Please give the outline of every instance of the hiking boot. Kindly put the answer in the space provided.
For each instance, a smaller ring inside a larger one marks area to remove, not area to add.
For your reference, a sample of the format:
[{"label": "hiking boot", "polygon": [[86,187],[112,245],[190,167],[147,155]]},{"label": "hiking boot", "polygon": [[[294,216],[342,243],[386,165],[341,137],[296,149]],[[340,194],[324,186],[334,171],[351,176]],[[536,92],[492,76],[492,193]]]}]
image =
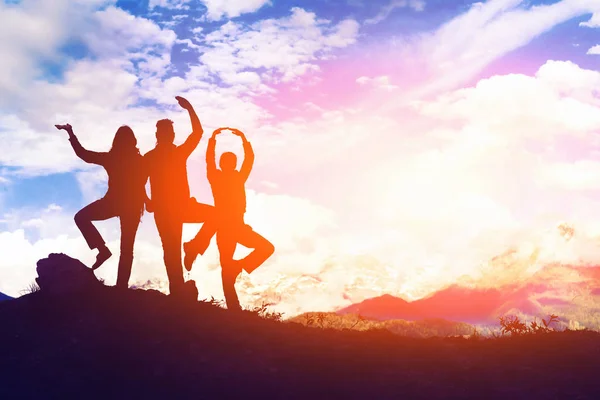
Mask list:
[{"label": "hiking boot", "polygon": [[194,248],[192,240],[183,244],[184,252],[184,266],[187,271],[191,271],[194,262],[198,254],[197,250]]},{"label": "hiking boot", "polygon": [[109,259],[112,255],[111,251],[105,246],[98,248],[99,252],[96,258],[96,262],[93,265],[91,269],[94,271],[100,267],[103,263]]}]

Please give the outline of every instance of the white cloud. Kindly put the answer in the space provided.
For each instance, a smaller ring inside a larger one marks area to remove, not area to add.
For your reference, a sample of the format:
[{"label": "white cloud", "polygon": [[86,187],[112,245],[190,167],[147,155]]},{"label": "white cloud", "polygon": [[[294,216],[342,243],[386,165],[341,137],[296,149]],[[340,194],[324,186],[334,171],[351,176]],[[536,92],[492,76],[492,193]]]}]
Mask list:
[{"label": "white cloud", "polygon": [[[576,203],[580,195],[584,198],[590,191],[600,189],[599,168],[593,159],[600,144],[597,134],[600,129],[600,102],[592,94],[600,88],[600,73],[582,69],[569,62],[548,62],[532,77],[517,75],[498,76],[480,81],[476,87],[458,90],[440,97],[434,102],[417,103],[419,111],[428,116],[441,119],[440,123],[448,126],[449,130],[441,139],[447,144],[446,151],[431,156],[438,164],[428,167],[442,174],[427,178],[437,190],[432,193],[420,193],[425,198],[433,199],[441,196],[446,185],[473,190],[483,190],[484,195],[510,210],[519,210],[519,214],[529,216],[549,210],[557,210],[559,214],[566,211],[563,202]],[[431,205],[422,202],[423,210],[428,210]],[[423,173],[414,171],[415,176],[423,177]],[[535,207],[536,202],[543,203]]]},{"label": "white cloud", "polygon": [[176,40],[176,43],[186,45],[188,48],[193,49],[199,49],[203,47],[193,42],[191,39],[187,38],[188,39],[180,39]]},{"label": "white cloud", "polygon": [[[377,254],[387,265],[408,267],[410,277],[405,277],[412,287],[402,289],[421,294],[435,282],[454,282],[461,274],[476,276],[482,262],[512,247],[518,248],[529,241],[544,248],[544,262],[600,262],[591,249],[598,251],[597,232],[580,238],[588,244],[577,250],[552,251],[552,246],[540,242],[537,235],[563,218],[584,230],[594,227],[591,221],[599,217],[598,202],[588,196],[600,188],[600,169],[595,160],[600,144],[597,134],[600,129],[600,104],[593,93],[600,88],[600,73],[582,69],[569,62],[547,62],[534,77],[519,75],[496,76],[479,82],[476,86],[447,93],[432,101],[417,103],[417,109],[431,124],[410,124],[410,118],[400,117],[403,126],[377,128],[377,140],[384,146],[395,146],[395,156],[383,157],[381,148],[378,153],[379,159],[362,157],[361,164],[373,166],[364,170],[364,176],[353,176],[354,184],[365,198],[362,210],[370,209],[371,223],[360,226],[365,236],[373,229],[374,242],[365,248],[366,254]],[[434,275],[427,278],[419,268],[426,266]],[[387,230],[390,238],[387,248],[381,234]],[[394,143],[389,131],[403,138]]]},{"label": "white cloud", "polygon": [[[46,42],[54,36],[48,27],[30,32],[28,36],[21,39],[11,34],[9,39],[0,42],[17,46],[17,50],[0,48],[0,54],[14,54],[20,66],[19,71],[1,75],[11,77],[11,86],[5,88],[0,96],[0,106],[5,105],[5,117],[20,120],[34,130],[48,129],[49,121],[54,122],[56,117],[65,115],[68,111],[80,115],[82,110],[104,113],[129,105],[138,100],[135,90],[137,81],[163,75],[170,63],[170,52],[176,36],[171,30],[160,29],[154,22],[138,17],[134,17],[122,10],[110,5],[99,10],[91,6],[107,5],[113,2],[83,2],[87,8],[74,1],[60,14],[62,2],[48,6],[52,11],[45,14],[43,6],[47,2],[41,2],[37,8],[30,5],[31,1],[25,1],[9,9],[14,15],[13,19],[23,26],[43,26],[58,23],[60,33],[53,43]],[[56,54],[57,48],[68,40],[82,41],[96,59],[71,60],[65,55],[64,76],[61,81],[51,83],[44,81],[43,77],[34,77],[28,70],[30,65],[32,70],[45,58],[36,53],[26,53],[20,58],[19,54],[29,47],[24,39],[40,44],[51,54]],[[10,133],[1,132],[0,140],[11,143]],[[27,29],[15,29],[13,31],[28,33]]]},{"label": "white cloud", "polygon": [[[425,102],[421,111],[429,115],[450,119],[463,118],[478,126],[491,127],[504,133],[498,139],[503,144],[512,137],[523,139],[532,138],[543,140],[550,140],[557,135],[565,135],[574,136],[584,134],[600,128],[600,116],[597,112],[600,100],[594,96],[594,91],[600,89],[600,73],[582,69],[570,62],[558,62],[550,61],[540,68],[535,77],[514,74],[494,77],[480,81],[476,87],[463,89],[440,96],[438,101],[433,103]],[[529,123],[535,121],[535,125],[529,124],[527,130],[518,127],[518,123]],[[510,137],[505,132],[512,132]]]},{"label": "white cloud", "polygon": [[359,27],[355,20],[344,20],[333,26],[327,21],[319,20],[314,13],[308,12],[300,8],[293,8],[290,16],[286,18],[263,20],[248,27],[231,21],[223,25],[220,29],[205,36],[206,43],[210,46],[200,58],[201,62],[208,67],[211,72],[217,74],[225,83],[234,84],[237,79],[237,74],[249,71],[267,70],[261,74],[263,81],[283,80],[289,81],[310,71],[318,70],[317,60],[329,57],[334,49],[346,47],[355,42]]},{"label": "white cloud", "polygon": [[223,17],[234,18],[243,14],[255,12],[264,6],[271,4],[271,0],[200,0],[207,8],[207,18],[214,21],[222,19]]},{"label": "white cloud", "polygon": [[157,7],[169,9],[176,9],[180,10],[182,9],[187,10],[190,8],[188,4],[192,0],[149,0],[149,9],[152,10]]},{"label": "white cloud", "polygon": [[272,189],[277,189],[278,187],[278,185],[276,183],[265,180],[260,182],[260,183],[266,187]]},{"label": "white cloud", "polygon": [[596,190],[600,189],[600,162],[592,160],[583,160],[570,163],[562,162],[546,165],[540,172],[539,180],[542,184],[547,183],[556,188],[561,188],[568,191],[589,190]]},{"label": "white cloud", "polygon": [[384,6],[376,16],[365,20],[364,23],[369,25],[370,24],[377,24],[388,18],[388,17],[395,9],[407,7],[419,12],[425,10],[425,1],[421,0],[392,0],[388,5]]},{"label": "white cloud", "polygon": [[[176,37],[173,31],[162,29],[150,20],[132,16],[120,9],[110,6],[101,10],[87,9],[78,21],[86,21],[85,31],[79,22],[73,23],[68,36],[83,41],[88,47],[94,58],[86,58],[76,61],[68,60],[62,79],[54,82],[48,82],[42,79],[29,79],[22,83],[17,93],[3,90],[0,100],[10,107],[0,118],[0,147],[11,150],[0,155],[0,164],[21,168],[26,174],[40,174],[69,171],[76,167],[89,168],[74,157],[64,133],[56,130],[52,124],[71,122],[85,147],[107,151],[114,131],[122,124],[130,124],[138,135],[140,147],[147,151],[149,146],[154,143],[154,122],[163,116],[152,107],[134,106],[156,81],[160,82],[170,64],[170,52]],[[175,104],[173,97],[188,89],[188,85],[182,85],[172,97],[158,89],[157,97],[162,97],[161,103]],[[31,23],[36,23],[35,17],[27,16]]]},{"label": "white cloud", "polygon": [[74,156],[64,131],[58,131],[52,124],[70,122],[85,147],[101,151],[109,149],[113,134],[121,124],[130,124],[139,134],[141,130],[136,125],[143,121],[149,140],[153,130],[147,130],[155,118],[147,111],[128,107],[138,98],[135,94],[137,78],[134,74],[125,70],[122,61],[97,61],[81,60],[66,71],[64,79],[62,83],[33,82],[21,98],[16,97],[16,103],[28,105],[11,114],[0,117],[0,146],[10,150],[0,155],[0,163],[23,169],[28,174],[44,174],[50,172],[67,172],[77,167],[90,168]]},{"label": "white cloud", "polygon": [[549,5],[533,6],[525,9],[523,0],[491,0],[484,3],[475,3],[469,11],[445,24],[429,37],[425,37],[420,50],[428,65],[427,75],[436,77],[432,83],[419,88],[416,93],[410,93],[414,97],[442,90],[453,88],[474,76],[486,66],[509,52],[526,45],[534,38],[548,31],[555,26],[570,19],[591,13],[598,7],[594,1],[562,0]]},{"label": "white cloud", "polygon": [[[597,12],[595,12],[592,16],[589,21],[579,23],[581,24],[579,25],[583,27],[594,28],[600,28],[600,5],[596,5]],[[600,55],[600,45],[597,45],[592,47],[587,51],[588,56],[589,55]]]},{"label": "white cloud", "polygon": [[589,55],[600,55],[600,45],[596,45],[589,49],[587,53]]},{"label": "white cloud", "polygon": [[67,157],[66,146],[59,138],[58,135],[41,135],[30,127],[27,123],[13,115],[0,116],[0,142],[3,148],[8,150],[0,153],[0,164],[7,166],[15,166],[28,170],[31,174],[44,173],[45,166],[53,169],[52,170],[65,172],[69,170],[73,165],[72,161]]},{"label": "white cloud", "polygon": [[[599,72],[581,69],[571,62],[548,62],[532,77],[521,75],[496,76],[479,82],[476,86],[447,93],[433,101],[417,103],[418,118],[406,112],[387,119],[377,115],[354,114],[339,110],[334,120],[290,121],[263,130],[273,139],[278,129],[286,133],[286,141],[261,145],[260,153],[276,178],[282,168],[292,177],[318,176],[320,196],[336,214],[336,222],[347,235],[339,234],[335,254],[369,254],[378,259],[368,272],[339,257],[326,269],[310,269],[308,274],[326,282],[311,281],[308,276],[285,288],[295,293],[310,285],[329,290],[330,297],[319,299],[332,305],[344,305],[343,297],[332,293],[345,293],[357,302],[362,296],[379,295],[379,291],[407,296],[422,296],[465,275],[478,276],[487,260],[512,248],[521,249],[529,257],[529,244],[542,248],[540,259],[544,262],[598,262],[598,245],[591,221],[600,218],[598,202],[588,198],[590,190],[597,190],[600,181],[593,152],[600,147],[596,134],[600,129],[600,104],[593,91],[600,89]],[[547,242],[545,232],[562,219],[570,220],[582,233],[576,249],[558,246],[554,241]],[[309,177],[295,185],[275,178],[281,190],[304,190],[315,198]],[[540,266],[520,259],[530,275]],[[363,290],[359,280],[370,282],[372,291]],[[515,280],[514,270],[505,278]],[[310,163],[302,155],[311,154]]]},{"label": "white cloud", "polygon": [[595,28],[599,28],[600,26],[600,12],[596,12],[598,13],[594,13],[589,21],[583,22],[580,23],[580,26],[584,27]]},{"label": "white cloud", "polygon": [[100,7],[115,2],[111,0],[96,0],[92,1],[74,0],[24,0],[14,4],[0,3],[0,18],[2,22],[0,29],[0,54],[4,55],[0,64],[0,107],[10,104],[14,95],[23,91],[29,81],[41,73],[41,62],[47,62],[58,63],[62,56],[57,52],[60,48],[74,33],[78,32],[89,23],[89,16],[92,11]]},{"label": "white cloud", "polygon": [[364,76],[357,78],[356,82],[361,85],[371,85],[377,88],[382,89],[389,91],[393,90],[398,89],[398,86],[391,84],[389,76],[380,76],[372,78]]},{"label": "white cloud", "polygon": [[[262,82],[271,75],[282,73],[290,79],[311,69],[317,69],[315,61],[336,47],[346,46],[355,39],[351,30],[355,23],[344,21],[334,26],[316,19],[316,15],[296,9],[288,19],[264,21],[249,28],[231,23],[224,25],[216,35],[224,35],[221,42],[237,53],[224,56],[236,61],[233,69],[221,68],[216,64],[191,66],[184,77],[162,78],[170,65],[170,50],[177,39],[172,31],[163,29],[151,21],[138,17],[134,17],[115,7],[109,7],[99,11],[89,10],[84,19],[90,24],[80,35],[96,58],[68,62],[62,81],[50,83],[40,80],[30,80],[21,86],[18,95],[5,94],[14,112],[5,113],[1,119],[0,145],[11,150],[0,155],[0,161],[5,165],[17,167],[28,174],[40,174],[69,171],[75,168],[90,168],[75,158],[63,133],[55,130],[52,124],[71,122],[84,145],[91,149],[108,150],[113,132],[122,124],[129,124],[136,133],[141,150],[148,151],[154,144],[154,121],[169,114],[184,131],[190,126],[187,117],[175,104],[174,96],[183,94],[191,100],[202,119],[205,128],[220,126],[233,115],[237,116],[238,126],[247,129],[255,128],[259,120],[270,115],[247,98],[252,90],[259,94],[273,91]],[[261,62],[262,54],[270,56],[279,46],[271,47],[269,43],[273,39],[288,51],[292,61],[278,57]],[[151,106],[136,106],[140,99],[153,100],[162,106],[173,107],[173,112],[164,113]],[[255,36],[266,40],[257,53],[243,47]],[[231,87],[221,87],[211,82],[209,71],[211,66]],[[229,36],[228,30],[244,32],[239,41]],[[271,71],[265,75],[259,72],[265,67]],[[217,43],[213,50],[219,52]]]},{"label": "white cloud", "polygon": [[[246,221],[258,232],[273,242],[277,250],[276,254],[258,270],[250,276],[246,275],[241,278],[238,289],[247,306],[263,303],[251,293],[267,282],[275,282],[272,288],[296,279],[310,268],[318,272],[330,255],[327,241],[322,241],[321,233],[336,228],[330,211],[306,200],[283,195],[266,195],[249,190],[248,195],[248,210]],[[51,205],[44,210],[20,210],[7,215],[7,230],[0,233],[0,251],[3,256],[0,262],[0,292],[15,296],[36,278],[35,262],[53,252],[64,252],[81,260],[88,265],[94,260],[95,254],[87,247],[68,210],[57,209],[55,205]],[[141,283],[152,280],[166,281],[166,275],[159,241],[152,215],[145,214],[136,237],[135,256],[131,282]],[[198,282],[201,298],[222,298],[222,292],[215,239],[206,254],[198,259],[190,276]],[[114,255],[96,274],[110,284],[115,284],[118,258],[119,238],[118,219],[95,222]],[[189,240],[197,231],[200,225],[185,225],[184,240]],[[41,239],[31,239],[24,229],[33,229]],[[236,257],[242,257],[248,251],[240,247],[236,253]],[[297,268],[300,261],[306,263],[302,269]],[[302,258],[295,258],[299,251],[303,253]]]},{"label": "white cloud", "polygon": [[[10,151],[0,153],[0,163],[19,168],[29,175],[35,175],[91,168],[73,154],[65,133],[54,128],[53,124],[70,122],[85,148],[101,151],[109,150],[114,133],[123,123],[131,126],[137,137],[140,150],[145,153],[155,145],[155,121],[167,117],[174,120],[177,134],[176,141],[181,142],[191,130],[188,114],[176,106],[175,95],[184,95],[193,103],[206,131],[223,125],[223,121],[231,121],[231,115],[237,115],[236,124],[242,129],[253,129],[257,124],[257,120],[269,116],[263,109],[239,95],[242,90],[238,88],[222,88],[204,81],[202,76],[195,78],[193,69],[185,78],[175,77],[164,80],[153,77],[145,79],[138,84],[136,75],[126,70],[127,63],[99,61],[80,61],[67,71],[63,82],[52,84],[39,82],[33,86],[28,107],[20,110],[20,115],[9,114],[0,118],[0,145]],[[154,100],[168,109],[160,110],[153,106],[143,107],[134,104],[141,97]],[[240,74],[239,79],[253,80],[252,74]],[[113,90],[105,90],[109,86]],[[200,159],[201,155],[194,155]]]},{"label": "white cloud", "polygon": [[170,63],[170,50],[176,39],[176,35],[172,30],[162,29],[154,22],[141,17],[136,17],[121,9],[114,7],[110,7],[94,14],[95,29],[90,29],[83,34],[84,40],[94,54],[104,59],[122,58],[131,61],[135,60],[137,64],[137,75],[142,78],[149,74],[163,75]]}]

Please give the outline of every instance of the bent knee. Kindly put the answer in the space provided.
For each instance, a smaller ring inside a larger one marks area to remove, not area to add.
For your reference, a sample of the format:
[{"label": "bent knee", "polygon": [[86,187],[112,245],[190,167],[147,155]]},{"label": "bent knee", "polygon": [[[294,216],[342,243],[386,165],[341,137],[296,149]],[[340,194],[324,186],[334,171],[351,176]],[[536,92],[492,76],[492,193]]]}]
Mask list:
[{"label": "bent knee", "polygon": [[264,250],[265,254],[268,254],[269,258],[275,252],[275,248],[273,244],[271,242],[267,241],[266,240],[264,246]]},{"label": "bent knee", "polygon": [[75,223],[78,224],[85,220],[86,218],[85,214],[82,209],[75,214],[74,219]]}]

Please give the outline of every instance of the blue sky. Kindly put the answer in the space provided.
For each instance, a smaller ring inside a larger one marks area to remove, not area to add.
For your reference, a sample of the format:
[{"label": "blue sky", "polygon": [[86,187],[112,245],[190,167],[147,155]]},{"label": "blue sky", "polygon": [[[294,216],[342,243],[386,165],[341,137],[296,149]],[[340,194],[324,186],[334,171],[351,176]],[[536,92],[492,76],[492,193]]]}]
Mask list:
[{"label": "blue sky", "polygon": [[[589,20],[588,14],[558,25],[533,40],[528,44],[509,53],[496,62],[491,64],[473,80],[488,76],[497,72],[533,74],[547,59],[570,60],[585,68],[598,68],[600,57],[586,56],[586,50],[597,44],[599,38],[597,30],[580,27],[580,23]],[[474,2],[467,1],[432,0],[425,2],[423,10],[419,11],[409,7],[396,7],[380,23],[363,25],[358,43],[348,51],[360,52],[372,45],[387,41],[394,37],[404,37],[431,31],[466,11]],[[321,18],[336,22],[348,18],[364,21],[377,16],[386,7],[393,3],[389,1],[330,0],[310,2],[302,1],[274,1],[253,13],[244,14],[232,19],[241,24],[252,24],[265,19],[276,19],[288,15],[291,8],[300,7],[313,12]],[[24,207],[40,207],[47,203],[47,199],[57,200],[62,197],[65,208],[74,209],[84,204],[74,177],[67,173],[31,178],[21,178],[4,190],[4,209]],[[135,16],[143,17],[174,30],[180,40],[193,37],[192,29],[201,27],[203,35],[214,31],[224,24],[226,20],[206,21],[206,7],[198,0],[187,2],[188,9],[172,9],[158,6],[150,10],[148,1],[135,1],[119,0],[115,5]],[[58,49],[60,56],[50,60],[40,60],[43,81],[59,82],[70,61],[85,58],[94,58],[83,42],[74,37]],[[184,44],[174,45],[171,55],[173,62],[164,77],[181,76],[187,71],[189,63],[196,62],[201,50],[191,49]],[[557,3],[557,1],[534,1],[523,3],[532,6]],[[152,104],[151,101],[141,99],[141,104]],[[183,16],[172,25],[174,16]],[[10,4],[19,2],[5,1]]]},{"label": "blue sky", "polygon": [[[328,0],[311,2],[301,1],[270,1],[256,11],[232,18],[237,24],[248,25],[267,19],[277,19],[287,16],[293,7],[300,7],[334,23],[351,18],[363,23],[357,43],[343,51],[357,54],[357,58],[371,46],[377,46],[390,41],[395,37],[410,38],[423,33],[430,32],[468,10],[474,2],[463,1],[430,0],[423,3],[422,7],[402,7],[405,2],[395,1]],[[585,51],[599,42],[597,29],[581,28],[580,23],[588,21],[591,15],[582,15],[555,26],[526,45],[507,53],[501,58],[490,64],[479,74],[471,78],[473,82],[498,72],[532,74],[547,60],[570,60],[584,68],[597,69],[600,57],[588,56]],[[119,0],[115,5],[134,16],[145,18],[162,26],[173,29],[179,39],[193,38],[194,43],[202,45],[202,36],[219,29],[227,21],[226,17],[213,21],[206,20],[207,7],[199,0],[184,1],[185,8],[179,9],[171,7],[178,1],[167,2],[168,7],[157,6],[150,8],[148,1],[135,1]],[[65,208],[74,209],[84,204],[74,177],[69,172],[31,177],[11,177],[12,184],[3,188],[3,205],[5,209],[24,207],[43,207],[47,199],[57,200],[62,197]],[[37,60],[41,75],[38,79],[54,82],[61,82],[64,72],[74,60],[98,57],[76,35],[59,46],[55,57]],[[183,43],[173,45],[171,52],[171,63],[163,77],[184,76],[191,64],[197,63],[202,50],[190,48]],[[532,1],[521,3],[524,8],[559,3],[559,1]],[[139,98],[137,104],[152,105],[157,103],[149,99]],[[369,24],[364,22],[374,18],[382,14],[381,21]],[[4,171],[18,170],[19,165],[7,165]],[[191,32],[195,28],[202,28],[202,33],[196,36]],[[5,1],[5,3],[17,7],[23,2]],[[108,2],[100,9],[113,6]],[[399,6],[391,7],[395,2]],[[387,7],[390,11],[384,12]]]}]

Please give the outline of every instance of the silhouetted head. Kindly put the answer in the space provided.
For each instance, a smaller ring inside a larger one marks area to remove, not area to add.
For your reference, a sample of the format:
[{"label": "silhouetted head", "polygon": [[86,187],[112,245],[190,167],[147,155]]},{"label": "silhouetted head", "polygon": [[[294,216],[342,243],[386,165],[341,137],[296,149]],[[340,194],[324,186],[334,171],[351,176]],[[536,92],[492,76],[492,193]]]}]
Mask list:
[{"label": "silhouetted head", "polygon": [[125,153],[132,152],[139,153],[139,149],[137,147],[137,140],[133,131],[129,126],[124,125],[119,128],[116,133],[114,137],[111,149],[111,153],[115,152],[120,153]]},{"label": "silhouetted head", "polygon": [[175,134],[173,126],[173,121],[166,119],[161,119],[156,124],[156,137],[158,145],[165,144],[172,144],[174,141]]},{"label": "silhouetted head", "polygon": [[235,170],[237,165],[237,157],[234,153],[230,152],[226,152],[221,155],[219,164],[221,169],[221,170],[226,172]]}]

